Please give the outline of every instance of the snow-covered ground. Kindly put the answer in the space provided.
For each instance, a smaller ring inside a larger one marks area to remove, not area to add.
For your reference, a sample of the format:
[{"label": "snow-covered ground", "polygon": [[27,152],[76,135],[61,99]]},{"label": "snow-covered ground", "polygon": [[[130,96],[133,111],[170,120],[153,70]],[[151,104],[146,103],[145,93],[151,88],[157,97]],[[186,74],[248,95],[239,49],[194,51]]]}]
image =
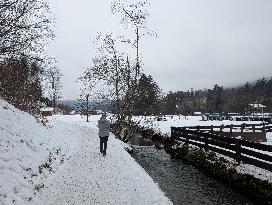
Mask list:
[{"label": "snow-covered ground", "polygon": [[55,170],[62,162],[65,156],[65,155],[72,154],[75,149],[71,144],[76,144],[80,135],[69,127],[63,124],[52,129],[45,127],[37,122],[34,117],[26,113],[22,112],[5,102],[0,100],[0,184],[0,200],[1,204],[23,204],[33,199],[39,188],[43,186],[43,183],[48,176],[50,169]]},{"label": "snow-covered ground", "polygon": [[5,102],[0,100],[0,204],[94,204],[171,204],[171,202],[147,174],[124,149],[125,145],[110,135],[107,157],[103,157],[99,152],[99,141],[96,124],[99,116],[93,116],[88,124],[79,116],[54,116],[50,122],[50,126],[46,127],[38,123],[33,117],[26,113],[19,111]]},{"label": "snow-covered ground", "polygon": [[[170,135],[171,129],[171,127],[177,127],[198,126],[209,126],[214,125],[212,126],[228,125],[232,125],[230,124],[236,125],[240,125],[244,123],[247,124],[260,124],[263,122],[259,121],[233,121],[227,120],[219,121],[213,120],[215,121],[208,120],[210,121],[202,121],[202,117],[200,116],[181,116],[173,115],[171,116],[167,116],[165,117],[166,121],[158,121],[157,122],[156,117],[149,117],[151,116],[143,117],[135,117],[135,121],[146,127],[151,127],[160,132],[164,134],[166,134]],[[269,137],[271,137],[270,133],[268,133]],[[229,131],[227,128],[225,131]],[[241,131],[238,128],[237,131]],[[269,140],[272,142],[270,138]]]},{"label": "snow-covered ground", "polygon": [[[157,121],[155,117],[135,117],[135,121],[140,123],[140,125],[147,127],[153,128],[155,130],[163,134],[170,136],[171,131],[171,127],[177,127],[198,126],[209,126],[214,125],[212,126],[229,125],[240,125],[244,123],[247,124],[260,124],[263,122],[259,121],[232,121],[228,120],[218,121],[202,121],[202,117],[200,116],[180,116],[175,115],[171,116],[167,116],[165,117],[166,121]],[[272,145],[272,132],[268,132],[266,135],[267,140],[266,144]],[[238,128],[237,131],[241,131]],[[230,130],[226,130],[224,131],[228,131]]]}]

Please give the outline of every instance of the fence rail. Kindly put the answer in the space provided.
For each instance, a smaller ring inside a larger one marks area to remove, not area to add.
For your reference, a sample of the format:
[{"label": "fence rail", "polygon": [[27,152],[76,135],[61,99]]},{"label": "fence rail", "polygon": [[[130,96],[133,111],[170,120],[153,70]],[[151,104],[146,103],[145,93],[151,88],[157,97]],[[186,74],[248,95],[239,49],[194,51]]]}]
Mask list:
[{"label": "fence rail", "polygon": [[230,124],[232,125],[226,125],[212,126],[214,125],[208,126],[192,126],[182,127],[182,128],[194,130],[203,131],[210,131],[211,133],[216,130],[214,129],[218,129],[222,132],[224,129],[228,129],[230,132],[231,133],[234,131],[238,130],[242,132],[246,131],[247,130],[255,132],[256,131],[268,132],[272,132],[272,124],[267,123],[253,124],[246,124],[244,123],[240,125]]},{"label": "fence rail", "polygon": [[[253,165],[267,170],[272,172],[272,146],[270,145],[262,144],[244,140],[232,137],[227,137],[223,135],[208,132],[204,132],[197,128],[201,126],[196,126],[197,129],[193,130],[194,129],[188,129],[188,127],[171,127],[171,138],[177,143],[184,143],[193,145],[202,148],[206,150],[210,150],[228,157],[232,158],[236,160],[239,165],[241,162]],[[206,127],[205,125],[201,127]]]}]

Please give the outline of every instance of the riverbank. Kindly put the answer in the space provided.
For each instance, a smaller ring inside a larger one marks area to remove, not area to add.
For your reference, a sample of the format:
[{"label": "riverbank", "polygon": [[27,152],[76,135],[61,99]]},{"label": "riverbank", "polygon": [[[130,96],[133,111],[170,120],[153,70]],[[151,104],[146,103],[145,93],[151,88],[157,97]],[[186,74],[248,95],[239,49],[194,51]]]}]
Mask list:
[{"label": "riverbank", "polygon": [[85,120],[79,116],[54,116],[50,121],[47,127],[40,125],[33,117],[26,113],[19,111],[12,106],[0,100],[0,132],[1,136],[0,145],[0,151],[1,155],[0,164],[1,168],[0,173],[0,204],[72,204],[172,204],[171,202],[152,179],[144,170],[125,150],[126,145],[112,136],[110,136],[107,156],[103,157],[100,153],[96,126],[99,116],[92,116],[90,123],[84,123]]},{"label": "riverbank", "polygon": [[220,181],[224,183],[241,194],[253,200],[257,203],[264,204],[272,204],[272,184],[267,180],[262,180],[252,175],[239,172],[234,168],[238,165],[233,164],[229,161],[224,158],[219,156],[213,152],[207,151],[194,147],[185,145],[181,146],[171,145],[171,143],[165,147],[167,153],[171,155],[172,158],[181,160],[185,163],[192,165],[203,173]]}]

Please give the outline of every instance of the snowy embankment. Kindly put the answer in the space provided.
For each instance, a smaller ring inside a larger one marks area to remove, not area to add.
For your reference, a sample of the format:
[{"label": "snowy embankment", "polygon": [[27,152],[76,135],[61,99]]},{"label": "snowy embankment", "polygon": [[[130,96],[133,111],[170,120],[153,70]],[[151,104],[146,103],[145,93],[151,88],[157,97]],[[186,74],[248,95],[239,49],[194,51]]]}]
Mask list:
[{"label": "snowy embankment", "polygon": [[112,135],[109,139],[109,145],[108,154],[105,158],[99,153],[97,131],[96,125],[97,117],[92,118],[92,122],[87,124],[78,116],[59,116],[52,119],[50,128],[43,126],[36,121],[34,117],[26,113],[19,111],[5,102],[0,100],[0,171],[0,204],[94,204],[171,204],[170,200],[166,198],[164,194],[147,174],[124,149],[124,144],[116,139]]},{"label": "snowy embankment", "polygon": [[78,137],[78,134],[68,127],[62,126],[51,129],[40,124],[35,119],[35,118],[27,113],[19,111],[4,101],[0,100],[0,184],[0,200],[1,204],[24,204],[34,198],[39,189],[43,187],[43,183],[46,179],[50,171],[48,170],[55,170],[63,162],[65,155],[72,151],[67,141],[75,143]]},{"label": "snowy embankment", "polygon": [[[171,127],[176,127],[197,126],[207,126],[214,125],[212,126],[228,125],[232,124],[237,125],[241,125],[242,123],[251,124],[259,124],[262,122],[254,121],[231,121],[227,120],[219,121],[202,121],[202,118],[199,116],[172,116],[165,116],[166,121],[156,121],[156,117],[136,117],[134,121],[140,121],[140,124],[145,127],[152,128],[157,131],[163,134],[170,136],[171,131]],[[236,169],[239,173],[243,173],[253,175],[257,178],[270,181],[272,184],[272,172],[262,169],[252,165],[242,163],[238,166],[235,160],[225,156],[217,154],[218,157],[223,157],[228,160],[231,166]],[[266,136],[267,140],[266,144],[272,145],[272,133],[268,132]],[[261,152],[265,154],[272,155],[272,152]],[[254,150],[257,151],[259,150]]]}]

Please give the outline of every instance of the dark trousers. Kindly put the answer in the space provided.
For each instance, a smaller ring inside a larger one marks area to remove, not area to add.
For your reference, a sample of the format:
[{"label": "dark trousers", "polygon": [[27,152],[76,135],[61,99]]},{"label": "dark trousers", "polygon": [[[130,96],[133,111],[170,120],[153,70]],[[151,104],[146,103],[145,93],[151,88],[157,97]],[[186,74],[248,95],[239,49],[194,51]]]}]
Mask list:
[{"label": "dark trousers", "polygon": [[107,147],[108,136],[104,137],[99,137],[100,139],[100,152],[104,154],[102,155],[106,155],[106,151]]}]

